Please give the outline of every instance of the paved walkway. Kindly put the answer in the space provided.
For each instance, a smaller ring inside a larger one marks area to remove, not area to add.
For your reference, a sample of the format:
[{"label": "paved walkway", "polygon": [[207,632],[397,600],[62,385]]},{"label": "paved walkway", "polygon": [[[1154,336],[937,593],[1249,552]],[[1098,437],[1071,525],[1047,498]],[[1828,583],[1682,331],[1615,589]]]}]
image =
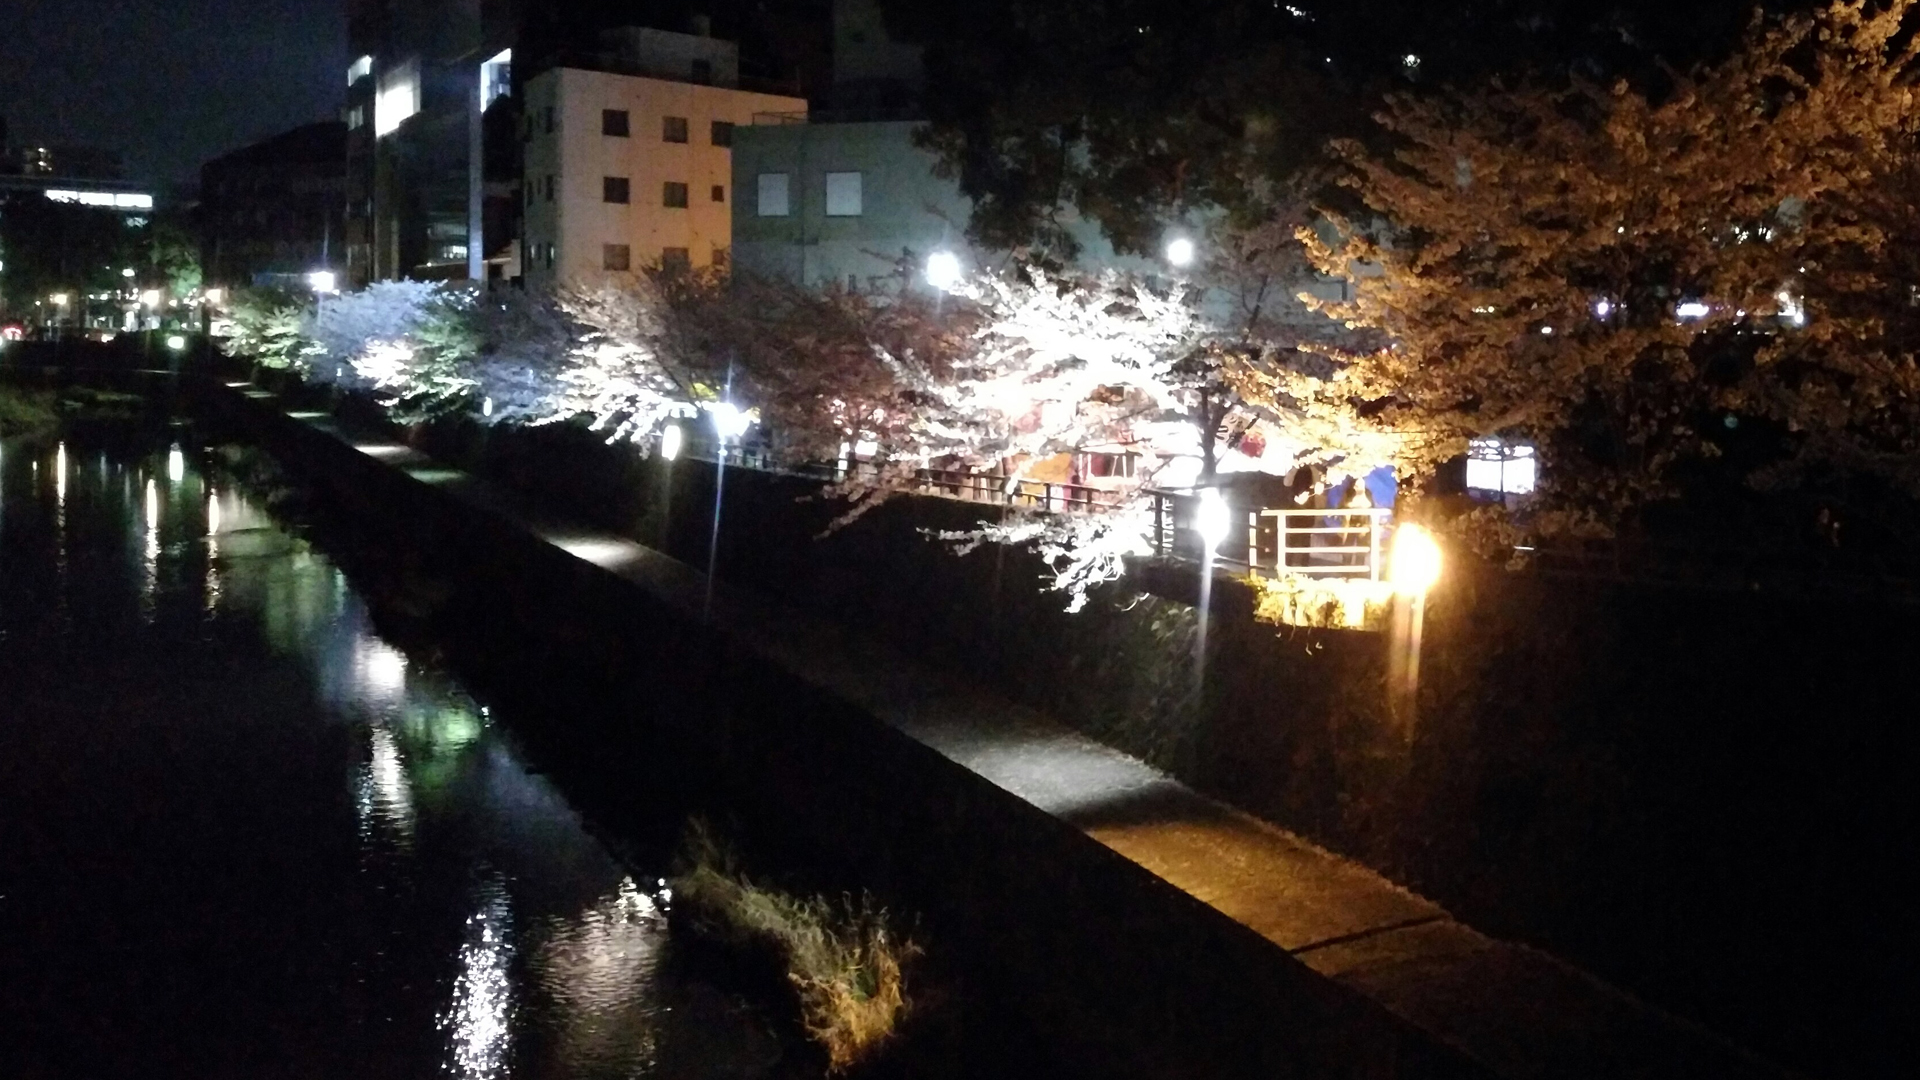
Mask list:
[{"label": "paved walkway", "polygon": [[[1773,1077],[1786,1075],[1705,1032],[1654,1009],[1545,953],[1489,938],[1452,919],[1439,906],[1298,837],[1196,793],[1165,774],[1023,708],[937,673],[880,645],[724,585],[714,592],[712,619],[735,639],[822,689],[857,705],[996,786],[1079,828],[1105,846],[1257,934],[1331,980],[1358,991],[1502,1077]],[[325,414],[297,412],[287,414],[482,512],[503,517],[578,558],[619,575],[699,620],[706,597],[705,577],[693,569],[627,538],[540,521],[493,487],[396,443],[357,438],[340,430]],[[235,385],[244,395],[272,408],[272,394]]]}]

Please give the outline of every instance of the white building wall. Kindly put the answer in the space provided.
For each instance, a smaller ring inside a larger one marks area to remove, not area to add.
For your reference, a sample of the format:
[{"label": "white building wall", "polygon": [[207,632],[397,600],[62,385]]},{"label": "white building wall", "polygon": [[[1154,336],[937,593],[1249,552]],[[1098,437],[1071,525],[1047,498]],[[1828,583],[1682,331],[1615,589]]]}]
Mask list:
[{"label": "white building wall", "polygon": [[[668,80],[562,68],[529,79],[524,92],[529,133],[525,151],[526,204],[523,253],[529,285],[588,280],[606,275],[604,244],[627,244],[632,272],[660,262],[668,249],[685,249],[692,267],[708,267],[731,250],[734,191],[731,148],[714,144],[712,126],[716,120],[746,128],[756,113],[804,113],[808,104],[802,99]],[[626,110],[629,135],[622,137],[603,134],[603,110]],[[628,180],[629,203],[605,202],[604,179],[617,176]],[[687,120],[687,142],[674,144],[663,137],[668,116]],[[665,206],[666,183],[687,185],[687,207]]]}]

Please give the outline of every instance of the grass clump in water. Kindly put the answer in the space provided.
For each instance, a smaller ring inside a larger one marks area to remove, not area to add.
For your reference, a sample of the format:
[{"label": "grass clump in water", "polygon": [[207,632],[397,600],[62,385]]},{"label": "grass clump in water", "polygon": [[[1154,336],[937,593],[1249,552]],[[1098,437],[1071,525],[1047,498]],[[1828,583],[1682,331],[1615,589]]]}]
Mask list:
[{"label": "grass clump in water", "polygon": [[920,948],[890,930],[887,912],[864,895],[857,904],[850,898],[798,897],[754,884],[738,869],[731,853],[703,822],[690,824],[683,852],[683,870],[670,881],[673,909],[696,933],[740,955],[770,959],[782,969],[797,998],[802,1026],[827,1055],[829,1071],[839,1072],[868,1059],[898,1028],[910,1011],[903,970]]}]

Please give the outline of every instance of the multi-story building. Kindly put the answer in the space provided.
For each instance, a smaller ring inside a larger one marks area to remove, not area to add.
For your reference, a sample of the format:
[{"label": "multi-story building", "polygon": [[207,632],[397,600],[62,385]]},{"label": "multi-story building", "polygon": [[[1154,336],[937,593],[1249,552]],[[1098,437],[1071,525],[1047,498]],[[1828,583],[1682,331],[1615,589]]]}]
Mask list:
[{"label": "multi-story building", "polygon": [[[639,13],[629,7],[568,0],[349,0],[350,65],[344,118],[348,128],[347,283],[358,284],[374,279],[516,276],[520,252],[522,88],[534,75],[553,69],[620,71],[601,58],[630,54],[636,32],[621,26],[639,15],[657,24],[688,27],[687,42],[719,36],[747,43],[750,75],[791,90],[824,71],[827,46],[826,0],[654,0]],[[700,74],[689,69],[683,81],[697,82]]]},{"label": "multi-story building", "polygon": [[560,65],[530,78],[523,90],[525,136],[522,255],[528,283],[543,284],[635,271],[650,265],[704,267],[727,262],[732,242],[733,134],[764,114],[806,116],[805,99],[740,89],[736,46],[705,37],[634,28],[617,35],[618,51],[598,56],[598,69]]},{"label": "multi-story building", "polygon": [[204,281],[214,288],[302,279],[315,271],[341,272],[345,263],[344,211],[346,204],[346,125],[338,120],[302,126],[212,160],[201,168],[200,240]]}]

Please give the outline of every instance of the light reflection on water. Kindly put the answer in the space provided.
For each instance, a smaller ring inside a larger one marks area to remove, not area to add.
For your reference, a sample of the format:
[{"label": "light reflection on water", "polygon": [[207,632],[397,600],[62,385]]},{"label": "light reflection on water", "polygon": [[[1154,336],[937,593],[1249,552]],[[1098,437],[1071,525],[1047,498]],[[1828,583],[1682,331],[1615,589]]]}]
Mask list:
[{"label": "light reflection on water", "polygon": [[[382,639],[340,570],[232,486],[207,482],[192,451],[68,471],[64,446],[42,453],[0,448],[0,687],[10,691],[0,716],[0,835],[22,855],[0,866],[0,918],[31,929],[0,934],[0,1013],[49,1035],[24,1047],[25,1075],[137,1076],[150,1058],[169,1075],[236,1075],[230,1062],[301,1055],[316,1075],[447,1075],[466,1078],[627,1076],[760,1077],[783,1056],[752,1008],[668,961],[672,941],[658,896],[594,839],[558,791],[526,767],[482,707],[448,678]],[[155,942],[130,951],[116,940]]]}]

